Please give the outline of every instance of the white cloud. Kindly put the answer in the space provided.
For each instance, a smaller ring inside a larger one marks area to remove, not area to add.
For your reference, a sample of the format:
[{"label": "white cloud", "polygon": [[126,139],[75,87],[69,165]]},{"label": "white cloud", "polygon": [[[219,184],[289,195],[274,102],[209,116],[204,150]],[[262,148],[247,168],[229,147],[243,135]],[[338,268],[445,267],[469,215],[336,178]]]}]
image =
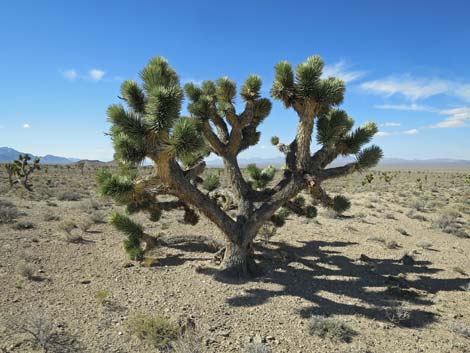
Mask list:
[{"label": "white cloud", "polygon": [[105,72],[101,70],[97,69],[94,68],[89,71],[89,76],[92,80],[97,81],[101,80],[105,74]]},{"label": "white cloud", "polygon": [[449,109],[439,111],[440,114],[449,116],[445,120],[433,125],[428,126],[431,128],[452,128],[470,126],[470,107],[461,107],[457,108]]},{"label": "white cloud", "polygon": [[360,87],[364,90],[371,93],[387,97],[395,95],[401,95],[413,101],[426,98],[440,94],[447,94],[451,93],[450,81],[435,79],[425,79],[415,78],[409,75],[405,75],[403,76],[390,76],[383,79],[364,82]]},{"label": "white cloud", "polygon": [[409,129],[411,130],[407,130],[403,132],[404,134],[413,135],[417,134],[419,131],[416,129]]},{"label": "white cloud", "polygon": [[380,125],[383,127],[396,127],[401,126],[401,123],[391,122],[387,122],[383,124]]},{"label": "white cloud", "polygon": [[30,128],[30,124],[26,123],[24,125],[23,123],[23,128],[27,128],[25,129]]},{"label": "white cloud", "polygon": [[66,70],[62,73],[65,78],[69,80],[74,81],[78,76],[78,75],[75,69],[68,69],[70,70]]},{"label": "white cloud", "polygon": [[365,75],[367,73],[364,71],[349,71],[348,66],[343,60],[337,63],[332,65],[326,65],[323,70],[323,77],[337,77],[341,79],[346,83],[357,80]]},{"label": "white cloud", "polygon": [[382,131],[378,131],[380,132],[377,132],[376,136],[379,137],[384,137],[392,135],[390,134],[392,133]]},{"label": "white cloud", "polygon": [[413,103],[414,104],[406,104],[394,105],[388,104],[380,105],[376,105],[375,108],[387,110],[409,111],[423,111],[432,112],[436,110],[432,108],[427,106],[426,106]]}]

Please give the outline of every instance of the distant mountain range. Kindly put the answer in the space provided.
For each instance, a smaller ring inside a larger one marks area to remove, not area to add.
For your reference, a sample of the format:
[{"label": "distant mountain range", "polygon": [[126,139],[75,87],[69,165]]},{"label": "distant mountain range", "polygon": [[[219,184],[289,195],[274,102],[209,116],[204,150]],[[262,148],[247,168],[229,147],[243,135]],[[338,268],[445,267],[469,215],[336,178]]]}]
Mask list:
[{"label": "distant mountain range", "polygon": [[[423,160],[413,159],[413,160],[394,158],[383,158],[378,167],[385,168],[408,168],[431,169],[465,169],[470,168],[470,160],[450,159],[429,159]],[[91,164],[96,165],[112,164],[114,162],[104,162],[97,160],[82,160],[75,158],[69,158],[51,155],[41,156],[41,164],[72,164],[81,161]],[[259,166],[266,166],[271,165],[280,166],[284,164],[284,160],[282,157],[268,158],[258,158],[254,157],[249,159],[243,158],[239,159],[239,164],[243,167],[250,163],[255,163]],[[0,163],[6,163],[17,159],[19,154],[24,153],[8,147],[0,147]],[[347,157],[345,158],[339,158],[331,165],[334,166],[342,165],[354,161],[354,157]],[[221,167],[223,164],[221,159],[211,159],[206,162],[209,167]],[[36,156],[29,154],[33,157]]]},{"label": "distant mountain range", "polygon": [[[39,156],[42,164],[70,164],[78,162],[81,159],[63,157],[51,155],[47,155],[43,156]],[[7,163],[17,159],[20,153],[24,153],[8,147],[0,147],[0,163]],[[34,158],[38,156],[32,154],[28,154]]]}]

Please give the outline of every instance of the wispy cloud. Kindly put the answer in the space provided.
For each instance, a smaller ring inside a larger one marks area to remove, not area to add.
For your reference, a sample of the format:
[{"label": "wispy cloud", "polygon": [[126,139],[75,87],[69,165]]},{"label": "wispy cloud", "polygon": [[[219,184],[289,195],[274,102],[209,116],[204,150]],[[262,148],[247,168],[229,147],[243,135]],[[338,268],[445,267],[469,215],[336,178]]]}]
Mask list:
[{"label": "wispy cloud", "polygon": [[[462,99],[466,101],[470,101],[470,84],[463,83],[454,81],[435,78],[417,78],[410,75],[403,75],[399,76],[391,76],[381,79],[364,82],[360,86],[364,91],[381,96],[388,97],[396,95],[400,95],[412,101],[423,99],[442,94]],[[416,110],[423,107],[416,105]]]},{"label": "wispy cloud", "polygon": [[387,110],[409,111],[423,111],[432,112],[436,111],[435,109],[428,106],[416,104],[414,103],[412,104],[400,104],[396,105],[388,104],[380,105],[376,105],[375,108]]},{"label": "wispy cloud", "polygon": [[24,123],[22,127],[26,129],[30,128],[30,124],[28,123]]},{"label": "wispy cloud", "polygon": [[[386,109],[408,111],[423,111],[435,113],[447,116],[446,120],[428,126],[426,127],[433,128],[457,128],[470,126],[470,107],[466,106],[449,109],[439,109],[427,106],[415,104],[408,105],[379,105],[375,107],[381,109]],[[400,126],[398,125],[391,125],[392,123],[386,123],[381,126]]]},{"label": "wispy cloud", "polygon": [[63,77],[71,81],[75,81],[73,80],[77,79],[78,75],[75,69],[69,69],[62,72]]},{"label": "wispy cloud", "polygon": [[391,133],[382,131],[378,131],[375,136],[380,137],[386,137],[391,135]]},{"label": "wispy cloud", "polygon": [[449,109],[439,111],[440,114],[449,116],[446,119],[438,123],[428,126],[431,128],[454,128],[470,126],[470,107],[461,107],[457,108]]},{"label": "wispy cloud", "polygon": [[418,129],[409,129],[411,130],[407,130],[403,131],[404,134],[413,135],[417,134],[419,132]]},{"label": "wispy cloud", "polygon": [[100,81],[103,77],[105,74],[105,72],[101,70],[95,68],[93,69],[92,69],[88,72],[89,78],[93,80],[94,81]]},{"label": "wispy cloud", "polygon": [[326,65],[323,70],[323,77],[337,77],[341,79],[346,83],[354,81],[359,79],[366,75],[366,71],[353,70],[349,70],[350,65],[347,65],[345,61],[340,61],[332,65]]},{"label": "wispy cloud", "polygon": [[380,125],[383,127],[396,127],[401,126],[401,123],[393,122],[387,122],[383,124]]}]

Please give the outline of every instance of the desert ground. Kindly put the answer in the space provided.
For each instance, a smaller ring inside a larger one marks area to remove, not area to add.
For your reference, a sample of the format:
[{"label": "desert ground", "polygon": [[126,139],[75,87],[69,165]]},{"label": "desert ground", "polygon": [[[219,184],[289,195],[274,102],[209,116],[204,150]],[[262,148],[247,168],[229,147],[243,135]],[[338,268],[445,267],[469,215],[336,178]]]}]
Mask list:
[{"label": "desert ground", "polygon": [[[82,173],[77,166],[46,166],[32,175],[33,192],[17,186],[9,188],[4,168],[0,167],[0,352],[40,352],[20,326],[39,315],[51,322],[50,330],[64,341],[61,352],[90,352],[139,353],[159,351],[135,332],[135,318],[140,315],[163,316],[175,323],[191,322],[201,342],[201,349],[186,352],[241,352],[251,341],[264,347],[255,352],[292,353],[336,352],[376,353],[413,352],[470,353],[470,171],[387,170],[388,182],[380,170],[373,171],[372,183],[364,182],[365,173],[330,181],[325,188],[333,195],[344,194],[352,200],[352,207],[341,216],[321,207],[316,218],[306,219],[291,215],[286,224],[271,237],[260,237],[256,243],[256,257],[263,270],[262,276],[229,281],[218,278],[213,249],[193,244],[183,244],[151,250],[142,262],[130,261],[122,248],[123,235],[105,222],[109,212],[123,208],[98,195],[94,178],[97,166],[87,165]],[[203,217],[195,227],[180,222],[182,212],[165,213],[159,222],[151,222],[143,215],[134,216],[154,235],[203,235],[223,238],[216,227]],[[317,335],[311,328],[312,320],[320,320],[319,315],[349,327],[348,340],[333,334]]]}]

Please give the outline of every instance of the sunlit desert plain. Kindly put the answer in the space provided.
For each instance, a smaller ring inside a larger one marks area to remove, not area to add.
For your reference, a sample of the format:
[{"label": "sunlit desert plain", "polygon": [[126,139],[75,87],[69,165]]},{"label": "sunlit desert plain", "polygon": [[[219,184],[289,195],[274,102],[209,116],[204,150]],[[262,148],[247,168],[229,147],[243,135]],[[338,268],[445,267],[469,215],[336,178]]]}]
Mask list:
[{"label": "sunlit desert plain", "polygon": [[[25,324],[44,319],[51,326],[46,328],[55,341],[49,351],[72,352],[164,352],[169,346],[158,347],[145,324],[155,318],[166,321],[168,333],[175,327],[191,330],[198,347],[180,348],[180,352],[241,352],[243,348],[250,352],[302,353],[325,352],[470,352],[470,182],[468,170],[387,170],[373,170],[371,183],[365,177],[369,172],[325,182],[325,189],[333,195],[342,194],[350,198],[353,206],[342,215],[319,206],[317,217],[310,219],[289,215],[286,224],[278,230],[264,229],[255,240],[255,255],[263,273],[256,277],[230,280],[217,276],[216,250],[208,244],[184,243],[158,247],[146,253],[143,261],[131,261],[122,248],[123,235],[106,223],[111,211],[123,209],[113,201],[98,195],[95,175],[100,166],[88,164],[82,170],[77,166],[44,166],[31,176],[32,192],[17,185],[9,188],[5,171],[1,167],[0,218],[0,348],[2,352],[41,352],[25,329]],[[182,212],[165,212],[159,222],[150,222],[144,215],[134,217],[154,236],[204,236],[221,239],[221,232],[203,216],[195,227],[180,222]],[[220,175],[219,191],[228,187],[222,170],[213,169],[205,172]],[[140,174],[150,173],[149,169],[141,167]]]}]

